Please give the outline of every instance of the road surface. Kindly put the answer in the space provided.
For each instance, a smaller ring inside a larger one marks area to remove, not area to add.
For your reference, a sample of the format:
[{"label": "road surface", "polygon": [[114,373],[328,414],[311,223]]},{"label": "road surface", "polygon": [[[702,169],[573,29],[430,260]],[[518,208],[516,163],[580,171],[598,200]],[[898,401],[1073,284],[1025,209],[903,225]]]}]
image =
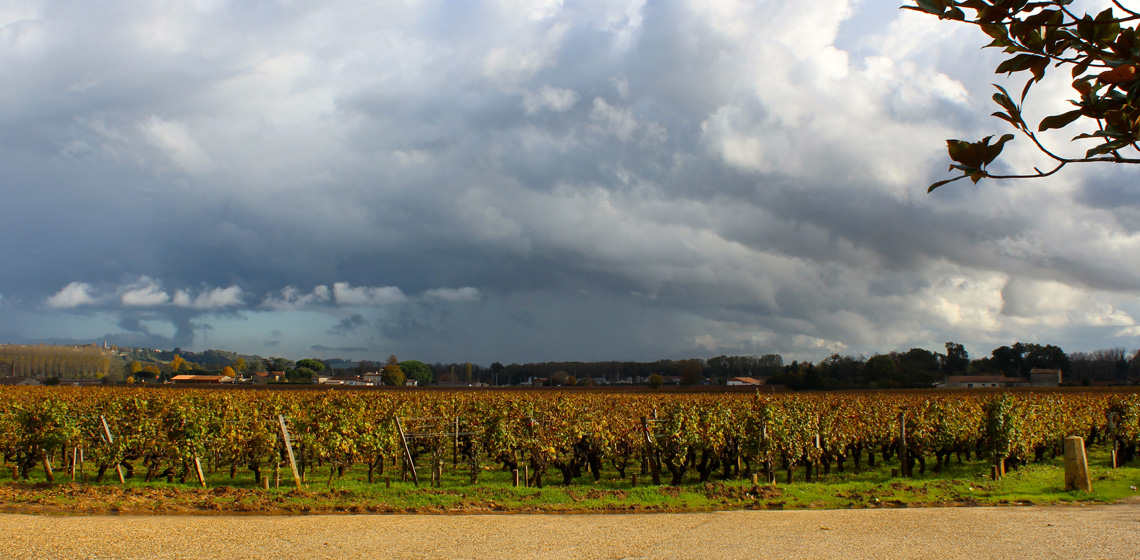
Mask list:
[{"label": "road surface", "polygon": [[167,516],[53,516],[0,514],[0,559],[76,559],[324,558],[333,559],[694,559],[843,559],[866,558],[935,560],[1001,558],[1140,558],[1140,504],[1106,506],[1002,507],[807,511],[745,511],[687,514],[483,515]]}]

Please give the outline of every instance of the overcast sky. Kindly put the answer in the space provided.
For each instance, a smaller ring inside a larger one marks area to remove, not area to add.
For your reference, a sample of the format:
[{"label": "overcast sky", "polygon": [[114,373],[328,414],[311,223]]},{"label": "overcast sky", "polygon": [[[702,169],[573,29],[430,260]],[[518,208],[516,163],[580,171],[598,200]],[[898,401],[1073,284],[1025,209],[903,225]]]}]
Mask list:
[{"label": "overcast sky", "polygon": [[[978,30],[906,11],[887,0],[355,1],[74,2],[5,0],[0,12],[0,343],[91,342],[200,350],[214,348],[285,357],[399,358],[441,361],[641,360],[779,352],[789,361],[964,343],[974,357],[1015,341],[1056,344],[1068,351],[1140,346],[1140,190],[1135,169],[1086,165],[1041,181],[956,183],[927,195],[930,182],[948,177],[944,140],[1009,132],[992,116],[993,69],[1001,59]],[[1067,71],[1037,87],[1030,121],[1065,110]],[[1004,170],[1023,172],[1044,163],[1024,139],[1007,145]],[[1077,126],[1054,138],[1062,148]]]}]

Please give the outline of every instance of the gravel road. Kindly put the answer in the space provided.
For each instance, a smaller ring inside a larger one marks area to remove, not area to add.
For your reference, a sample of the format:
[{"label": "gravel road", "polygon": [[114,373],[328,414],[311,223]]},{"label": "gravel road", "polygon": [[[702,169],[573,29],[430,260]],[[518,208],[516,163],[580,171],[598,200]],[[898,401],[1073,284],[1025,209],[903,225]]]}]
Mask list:
[{"label": "gravel road", "polygon": [[658,559],[849,559],[858,558],[908,559],[1059,558],[1110,558],[1131,559],[1140,557],[1140,504],[1105,506],[841,510],[837,511],[747,511],[689,514],[541,515],[485,515],[205,516],[47,516],[0,514],[0,559],[197,559],[201,558],[456,559]]}]

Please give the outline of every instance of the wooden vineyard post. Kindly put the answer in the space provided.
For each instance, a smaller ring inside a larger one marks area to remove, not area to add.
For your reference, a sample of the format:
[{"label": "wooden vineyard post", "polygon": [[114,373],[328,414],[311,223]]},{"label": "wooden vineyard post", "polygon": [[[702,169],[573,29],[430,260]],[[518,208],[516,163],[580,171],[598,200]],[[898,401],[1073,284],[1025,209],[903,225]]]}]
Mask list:
[{"label": "wooden vineyard post", "polygon": [[[113,444],[114,438],[110,432],[108,424],[103,415],[101,415],[100,419],[104,435],[109,445]],[[125,485],[125,479],[120,460],[116,462],[115,467],[120,483]]]},{"label": "wooden vineyard post", "polygon": [[519,470],[517,469],[512,469],[512,473],[513,487],[518,487],[519,485]]},{"label": "wooden vineyard post", "polygon": [[71,455],[70,474],[71,481],[74,482],[76,478],[76,470],[78,457],[80,448],[76,446],[72,451]]},{"label": "wooden vineyard post", "polygon": [[46,450],[42,450],[42,463],[44,467],[45,471],[45,475],[48,481],[55,481],[54,473],[53,473],[50,459]]},{"label": "wooden vineyard post", "polygon": [[397,415],[396,419],[396,423],[403,447],[407,467],[411,472],[415,485],[418,487],[419,482],[418,477],[411,452],[407,442],[406,436],[399,417]]},{"label": "wooden vineyard post", "polygon": [[204,475],[199,457],[196,454],[193,459],[195,468],[195,473],[201,487],[205,488],[206,486]]},{"label": "wooden vineyard post", "polygon": [[1111,466],[1114,470],[1119,467],[1118,452],[1118,445],[1116,419],[1116,414],[1111,412],[1107,414],[1110,447],[1111,455]]},{"label": "wooden vineyard post", "polygon": [[900,412],[899,417],[899,442],[900,472],[903,477],[910,477],[911,473],[908,464],[906,437],[906,426],[905,421],[906,417],[905,412]]},{"label": "wooden vineyard post", "polygon": [[297,489],[302,491],[302,481],[297,466],[291,442],[291,438],[283,415],[279,414],[279,424],[281,433]]},{"label": "wooden vineyard post", "polygon": [[1084,445],[1082,436],[1070,436],[1065,439],[1064,446],[1065,474],[1065,491],[1076,489],[1091,493],[1091,485]]},{"label": "wooden vineyard post", "polygon": [[458,465],[458,450],[459,428],[459,417],[456,417],[454,421],[454,434],[453,457],[453,470],[456,470]]},{"label": "wooden vineyard post", "polygon": [[767,484],[775,484],[776,482],[775,470],[772,465],[770,453],[767,449],[768,435],[768,428],[765,421],[761,426],[761,439],[758,443],[758,447],[762,441],[765,447],[763,463]]},{"label": "wooden vineyard post", "polygon": [[[647,417],[641,417],[642,430],[645,441],[647,458],[651,471],[652,480],[654,485],[661,485],[659,467],[657,461],[657,455],[652,435],[650,434]],[[656,416],[656,409],[654,411]]]},{"label": "wooden vineyard post", "polygon": [[[818,477],[822,476],[822,460],[817,460],[815,466],[815,475],[818,479]],[[822,445],[821,436],[817,433],[814,437],[814,444],[816,449],[822,451]]]}]

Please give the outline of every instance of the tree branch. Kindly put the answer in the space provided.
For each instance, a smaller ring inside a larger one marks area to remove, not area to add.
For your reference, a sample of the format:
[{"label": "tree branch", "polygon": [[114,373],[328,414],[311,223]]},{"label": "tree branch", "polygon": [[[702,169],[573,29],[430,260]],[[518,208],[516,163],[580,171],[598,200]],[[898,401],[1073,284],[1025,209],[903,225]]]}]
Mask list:
[{"label": "tree branch", "polygon": [[1111,0],[1112,3],[1121,10],[1134,16],[1140,17],[1140,13],[1134,11],[1129,9],[1124,6],[1117,0]]},{"label": "tree branch", "polygon": [[1047,177],[1056,173],[1070,163],[1113,163],[1140,164],[1140,159],[1134,159],[1105,157],[1102,158],[1061,159],[1059,164],[1054,169],[1047,172],[1041,172],[1040,170],[1035,174],[995,175],[983,170],[983,172],[986,178],[995,179],[1019,179],[1040,178]]}]

